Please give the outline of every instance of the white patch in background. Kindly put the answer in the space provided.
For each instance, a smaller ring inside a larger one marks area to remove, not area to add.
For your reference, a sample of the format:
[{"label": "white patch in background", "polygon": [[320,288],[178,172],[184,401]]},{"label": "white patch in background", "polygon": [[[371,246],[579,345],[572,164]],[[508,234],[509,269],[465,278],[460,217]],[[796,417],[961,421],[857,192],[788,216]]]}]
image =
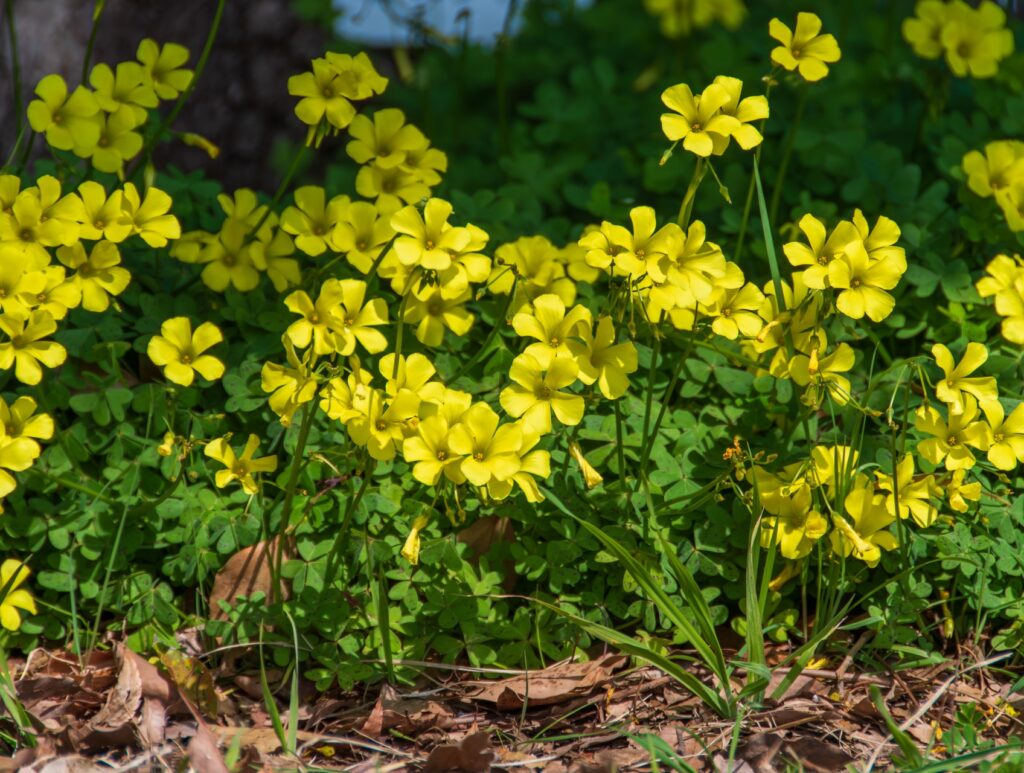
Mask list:
[{"label": "white patch in background", "polygon": [[[347,39],[374,46],[408,45],[423,40],[423,34],[417,28],[424,25],[444,38],[458,40],[468,32],[469,41],[485,44],[493,44],[503,28],[509,8],[509,0],[333,0],[334,6],[341,14],[335,28],[338,35]],[[577,7],[589,5],[593,0],[574,0]],[[520,21],[518,13],[511,26],[514,33]],[[520,11],[528,0],[520,0],[517,4]]]}]

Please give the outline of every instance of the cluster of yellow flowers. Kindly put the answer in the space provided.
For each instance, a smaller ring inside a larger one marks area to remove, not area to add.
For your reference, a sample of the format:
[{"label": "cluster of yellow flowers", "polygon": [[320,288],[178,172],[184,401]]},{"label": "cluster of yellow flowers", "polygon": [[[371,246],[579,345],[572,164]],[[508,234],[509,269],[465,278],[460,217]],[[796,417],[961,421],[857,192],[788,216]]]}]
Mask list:
[{"label": "cluster of yellow flowers", "polygon": [[430,196],[431,191],[441,180],[442,174],[447,171],[447,157],[442,151],[431,147],[429,140],[418,128],[405,122],[405,115],[400,109],[390,108],[374,112],[372,119],[364,115],[355,116],[347,130],[352,138],[346,148],[348,155],[361,166],[356,178],[355,187],[358,195],[374,200],[379,212],[383,214],[391,213],[405,205],[410,205]]},{"label": "cluster of yellow flowers", "polygon": [[690,35],[695,30],[705,28],[717,22],[730,29],[734,29],[740,25],[746,14],[746,8],[742,0],[643,0],[647,11],[658,18],[662,33],[671,39]]},{"label": "cluster of yellow flowers", "polygon": [[357,114],[351,101],[361,101],[383,92],[387,85],[387,79],[379,75],[365,52],[354,56],[327,51],[325,56],[312,60],[310,71],[290,77],[288,83],[289,94],[300,98],[295,108],[295,113],[302,122],[308,125],[307,144],[318,146],[328,133],[334,134],[348,126]]},{"label": "cluster of yellow flowers", "polygon": [[108,195],[98,182],[86,181],[75,191],[62,195],[61,183],[51,175],[38,178],[36,185],[21,190],[18,176],[0,176],[0,329],[8,339],[0,343],[0,370],[15,369],[15,377],[24,384],[35,385],[42,379],[42,366],[53,368],[63,363],[68,354],[62,345],[49,339],[70,309],[80,306],[90,312],[103,312],[131,281],[128,271],[119,265],[121,260],[118,244],[135,235],[153,247],[163,246],[180,234],[180,224],[169,212],[172,200],[166,193],[151,187],[142,198],[132,182]]},{"label": "cluster of yellow flowers", "polygon": [[915,8],[915,16],[904,20],[902,31],[904,37],[918,56],[929,60],[944,57],[951,71],[958,77],[991,78],[997,73],[1000,62],[1014,51],[1014,39],[1012,31],[1006,28],[1006,13],[999,5],[991,0],[983,0],[976,8],[963,0],[919,0]]},{"label": "cluster of yellow flowers", "polygon": [[[202,265],[201,279],[206,286],[220,293],[230,286],[241,292],[249,292],[259,286],[261,274],[265,273],[277,291],[281,292],[300,283],[301,273],[298,261],[294,257],[296,244],[276,214],[265,205],[259,205],[256,195],[251,189],[242,188],[229,195],[222,193],[217,198],[225,216],[218,233],[198,230],[187,232],[171,247],[170,254],[183,262]],[[316,215],[316,196],[306,194],[310,189],[299,188],[295,195]],[[320,190],[320,215],[324,208],[322,190]]]},{"label": "cluster of yellow flowers", "polygon": [[976,283],[977,292],[984,298],[994,298],[995,312],[1004,319],[1001,325],[1001,334],[1009,342],[1024,346],[1024,260],[1019,256],[996,255],[986,268],[987,276],[980,278]]},{"label": "cluster of yellow flowers", "polygon": [[58,74],[47,75],[36,86],[35,93],[38,98],[29,104],[27,112],[29,122],[34,131],[45,134],[48,144],[53,148],[73,152],[80,157],[89,159],[97,170],[121,175],[125,161],[134,158],[143,148],[143,137],[139,130],[147,120],[149,109],[157,107],[160,100],[173,100],[190,85],[193,73],[183,67],[189,56],[187,49],[172,42],[161,46],[151,39],[144,39],[137,49],[137,61],[119,62],[114,69],[106,64],[95,64],[89,75],[90,88],[80,84],[71,92],[64,79]]},{"label": "cluster of yellow flowers", "polygon": [[769,109],[766,96],[754,96],[741,99],[742,81],[728,76],[718,76],[700,95],[694,95],[687,84],[679,84],[664,90],[661,100],[673,112],[662,114],[661,121],[663,132],[670,141],[682,143],[685,149],[700,157],[723,154],[733,138],[746,151],[762,143],[763,136],[751,123],[769,118]]},{"label": "cluster of yellow flowers", "polygon": [[974,150],[965,154],[962,160],[962,168],[967,177],[967,183],[970,190],[982,198],[993,197],[1003,213],[1008,227],[1015,232],[1024,231],[1024,142],[1016,140],[996,140],[985,145],[984,153]]},{"label": "cluster of yellow flowers", "polygon": [[1014,470],[1024,459],[1024,403],[1018,403],[1007,416],[994,378],[973,375],[987,360],[988,350],[980,343],[969,343],[959,363],[946,346],[937,343],[931,348],[934,361],[942,375],[934,384],[934,399],[946,409],[942,411],[927,399],[914,412],[914,427],[920,435],[915,451],[933,471],[915,472],[915,456],[908,452],[898,459],[894,476],[877,470],[870,476],[859,468],[857,451],[845,446],[816,446],[807,461],[790,464],[775,474],[756,464],[745,474],[766,514],[762,522],[762,541],[766,546],[775,541],[784,557],[796,560],[807,555],[816,541],[829,534],[834,554],[854,557],[872,566],[880,560],[881,552],[898,546],[898,536],[888,529],[898,519],[911,519],[923,529],[937,521],[943,499],[952,511],[967,512],[969,501],[979,501],[983,489],[980,480],[967,481],[968,472],[978,463],[974,452],[983,453],[996,471]]}]

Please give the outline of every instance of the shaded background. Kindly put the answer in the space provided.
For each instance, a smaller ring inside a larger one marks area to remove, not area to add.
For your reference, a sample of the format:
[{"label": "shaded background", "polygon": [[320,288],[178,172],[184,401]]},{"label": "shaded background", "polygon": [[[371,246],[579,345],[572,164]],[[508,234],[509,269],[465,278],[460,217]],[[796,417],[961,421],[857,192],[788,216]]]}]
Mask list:
[{"label": "shaded background", "polygon": [[[287,76],[308,69],[310,59],[323,53],[329,38],[326,27],[299,17],[292,0],[232,0],[226,4],[224,16],[211,57],[195,91],[175,123],[177,131],[196,131],[220,146],[221,155],[213,161],[201,150],[178,143],[163,143],[155,154],[157,165],[172,163],[186,170],[201,168],[228,186],[274,187],[276,179],[269,166],[275,141],[284,138],[299,142],[305,135],[293,116],[294,99],[287,94]],[[37,81],[50,72],[60,73],[72,88],[81,81],[81,68],[90,32],[93,6],[92,0],[13,0],[10,4],[18,40],[23,104],[28,104]],[[209,0],[107,0],[96,39],[91,63],[111,63],[134,58],[139,41],[150,36],[160,43],[178,42],[191,50],[190,67],[195,65],[206,38],[217,4]],[[7,156],[17,137],[17,118],[12,110],[14,81],[6,12],[0,21],[0,164]],[[36,142],[35,153],[45,153],[44,142]]]}]

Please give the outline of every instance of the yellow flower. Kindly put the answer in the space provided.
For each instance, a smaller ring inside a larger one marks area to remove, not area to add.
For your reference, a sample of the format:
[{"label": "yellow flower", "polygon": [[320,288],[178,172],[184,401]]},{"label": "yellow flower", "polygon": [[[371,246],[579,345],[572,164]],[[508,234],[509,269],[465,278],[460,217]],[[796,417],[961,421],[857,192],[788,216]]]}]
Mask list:
[{"label": "yellow flower", "polygon": [[936,363],[943,372],[943,377],[935,383],[936,398],[948,405],[951,415],[958,415],[964,412],[966,395],[971,395],[983,404],[990,401],[997,401],[998,397],[995,377],[968,377],[985,363],[988,357],[988,349],[981,343],[969,342],[960,362],[955,364],[950,350],[944,344],[934,344],[931,351]]},{"label": "yellow flower", "polygon": [[131,224],[133,235],[138,235],[151,247],[157,248],[165,246],[171,240],[179,238],[181,234],[180,224],[176,217],[168,213],[173,201],[168,194],[154,187],[148,187],[144,200],[140,200],[140,196],[134,184],[129,182],[123,186],[123,211]]},{"label": "yellow flower", "polygon": [[790,242],[783,245],[783,252],[793,267],[807,266],[802,275],[803,282],[812,289],[825,289],[828,285],[828,265],[842,255],[847,245],[856,240],[858,236],[855,225],[848,221],[841,221],[828,235],[824,223],[811,215],[806,213],[799,221],[798,226],[807,239],[808,243]]},{"label": "yellow flower", "polygon": [[1024,461],[1024,403],[1019,403],[1007,418],[1001,403],[997,400],[982,401],[981,406],[992,432],[992,443],[987,453],[988,460],[998,469],[1010,471],[1016,468],[1020,462]]},{"label": "yellow flower", "polygon": [[382,215],[375,206],[367,202],[358,201],[352,203],[344,209],[330,236],[329,245],[332,250],[345,254],[346,260],[361,273],[367,274],[382,250],[394,234],[388,218]]},{"label": "yellow flower", "polygon": [[35,94],[40,98],[29,103],[27,110],[28,120],[33,130],[39,133],[45,133],[47,142],[50,146],[60,150],[73,150],[80,155],[86,155],[80,150],[93,148],[99,138],[100,128],[95,118],[99,112],[99,106],[94,95],[83,86],[79,86],[69,95],[66,83],[60,75],[51,74],[44,77],[36,86]]},{"label": "yellow flower", "polygon": [[192,71],[183,68],[189,57],[188,49],[178,44],[168,43],[161,46],[149,37],[140,42],[136,54],[138,61],[142,64],[147,83],[155,92],[160,99],[167,100],[174,99],[190,85],[193,75]]},{"label": "yellow flower", "polygon": [[134,114],[130,111],[118,111],[120,112],[103,114],[99,121],[100,133],[95,146],[88,150],[93,166],[100,171],[110,173],[122,174],[124,162],[133,158],[140,152],[143,146],[143,136],[134,130],[138,127]]},{"label": "yellow flower", "polygon": [[356,115],[348,128],[349,135],[353,139],[346,145],[346,151],[351,158],[361,165],[372,162],[383,168],[391,168],[405,163],[408,152],[426,148],[429,143],[421,131],[414,126],[405,123],[405,114],[396,107],[375,111],[372,120],[364,115]]},{"label": "yellow flower", "polygon": [[412,473],[414,478],[425,485],[436,485],[442,474],[449,480],[456,484],[462,484],[466,479],[460,470],[463,457],[451,449],[450,442],[451,429],[446,418],[440,415],[434,415],[424,418],[419,422],[417,434],[404,439],[402,449],[405,461],[413,465]]},{"label": "yellow flower", "polygon": [[1014,49],[1014,39],[1012,31],[1005,28],[1006,15],[996,2],[985,0],[975,9],[962,0],[951,0],[947,10],[948,16],[941,32],[941,39],[945,52],[947,64],[956,77],[991,78],[997,73],[1000,60],[1010,55]]},{"label": "yellow flower", "polygon": [[426,286],[417,289],[413,289],[407,299],[403,317],[406,322],[416,325],[415,334],[418,340],[425,345],[431,347],[440,346],[443,341],[445,330],[450,330],[457,336],[464,336],[472,327],[475,317],[465,308],[465,304],[473,298],[469,288],[459,292],[444,286]]},{"label": "yellow flower", "polygon": [[409,170],[403,166],[384,168],[376,164],[368,164],[361,167],[356,177],[355,185],[357,193],[365,198],[374,199],[375,206],[382,213],[393,213],[405,205],[412,205],[430,196],[431,189],[421,174]]},{"label": "yellow flower", "polygon": [[518,311],[541,295],[553,294],[559,297],[565,306],[569,306],[576,300],[576,284],[567,276],[565,268],[558,260],[558,250],[546,237],[540,236],[519,237],[515,242],[500,245],[495,252],[495,261],[487,285],[494,294],[508,294],[515,283],[516,294],[511,307],[513,311]]},{"label": "yellow flower", "polygon": [[721,83],[711,83],[700,95],[694,96],[688,84],[679,84],[666,89],[661,96],[662,102],[673,112],[661,114],[662,131],[670,141],[681,141],[685,149],[700,157],[708,157],[714,152],[716,141],[723,150],[727,141],[742,125],[736,117],[724,114],[720,109],[731,101],[729,92]]},{"label": "yellow flower", "polygon": [[943,55],[942,31],[948,19],[948,3],[943,0],[919,0],[915,7],[915,16],[904,20],[902,26],[903,37],[909,43],[916,54],[924,59],[937,59]]},{"label": "yellow flower", "polygon": [[345,421],[348,434],[355,444],[366,447],[371,457],[380,461],[387,461],[393,459],[398,448],[403,448],[406,422],[416,415],[419,401],[417,397],[408,392],[399,393],[385,402],[386,397],[380,390],[370,388],[365,403],[358,404],[359,414]]},{"label": "yellow flower", "polygon": [[894,550],[899,545],[895,536],[886,529],[896,518],[886,509],[883,496],[875,493],[867,476],[859,473],[853,488],[844,500],[844,509],[847,517],[838,514],[833,517],[834,528],[830,538],[832,550],[840,556],[852,556],[872,567],[880,561],[882,551]]},{"label": "yellow flower", "polygon": [[814,13],[798,12],[795,31],[791,31],[789,27],[776,18],[771,19],[769,30],[770,36],[782,44],[771,51],[771,58],[774,63],[789,71],[797,71],[804,80],[814,82],[823,79],[828,73],[828,64],[839,61],[841,53],[834,36],[830,34],[820,35],[821,19]]},{"label": "yellow flower", "polygon": [[970,190],[981,197],[990,197],[998,193],[1010,190],[1017,184],[1024,180],[1024,142],[1013,140],[996,140],[985,145],[984,152],[973,150],[966,153],[961,161],[962,168],[967,177],[967,183]]},{"label": "yellow flower", "polygon": [[866,316],[874,322],[880,322],[890,314],[895,305],[895,299],[886,291],[895,288],[908,267],[902,253],[888,252],[882,259],[872,260],[863,242],[858,240],[849,243],[844,249],[842,256],[828,263],[828,276],[830,285],[834,288],[841,290],[836,299],[836,307],[843,314],[853,319],[860,319]]},{"label": "yellow flower", "polygon": [[546,369],[550,366],[551,360],[557,357],[572,358],[572,339],[578,336],[580,328],[592,325],[591,313],[586,307],[579,305],[575,306],[567,313],[565,305],[557,295],[547,294],[534,299],[531,312],[520,312],[513,317],[512,324],[517,334],[522,337],[536,339],[537,343],[530,344],[525,351],[536,358],[542,368]]},{"label": "yellow flower", "polygon": [[638,367],[637,352],[633,342],[615,343],[615,331],[610,317],[604,316],[597,321],[596,329],[592,331],[590,324],[582,324],[577,327],[577,334],[580,340],[570,342],[570,348],[579,370],[577,378],[586,385],[597,383],[600,391],[608,399],[617,399],[627,392],[629,385],[628,374],[635,372]]},{"label": "yellow flower", "polygon": [[253,475],[257,473],[274,471],[277,467],[277,455],[253,458],[260,442],[258,436],[250,434],[241,455],[237,456],[228,442],[229,436],[218,438],[208,443],[205,449],[205,455],[220,462],[227,469],[219,470],[215,475],[215,483],[218,488],[224,488],[233,481],[238,481],[246,493],[253,495],[259,493],[259,487]]},{"label": "yellow flower", "polygon": [[569,446],[569,454],[579,466],[586,485],[588,489],[592,489],[603,482],[603,476],[589,462],[586,458],[581,447],[578,442],[572,441]]},{"label": "yellow flower", "polygon": [[154,363],[163,368],[164,374],[171,382],[187,387],[193,383],[196,371],[207,381],[215,381],[223,376],[225,368],[221,360],[204,352],[223,341],[223,335],[217,326],[210,322],[201,323],[193,332],[190,320],[184,316],[168,319],[162,323],[160,335],[152,336],[147,347],[147,354]]},{"label": "yellow flower", "polygon": [[429,523],[429,516],[421,515],[415,519],[405,542],[400,552],[401,556],[414,566],[418,565],[418,561],[421,544],[420,533]]},{"label": "yellow flower", "polygon": [[326,251],[329,238],[350,202],[347,196],[336,196],[327,202],[324,189],[318,186],[303,186],[294,191],[295,206],[288,206],[281,216],[281,228],[295,237],[295,245],[306,254],[315,257]]},{"label": "yellow flower", "polygon": [[346,97],[356,100],[363,100],[383,93],[387,86],[388,79],[378,74],[366,53],[362,52],[355,55],[341,54],[334,52],[327,52],[325,56],[329,66],[339,75],[339,83]]},{"label": "yellow flower", "polygon": [[432,197],[426,202],[422,215],[416,206],[407,206],[392,215],[390,225],[399,235],[394,244],[394,249],[401,263],[407,266],[420,266],[425,270],[444,271],[452,266],[452,253],[462,250],[471,242],[471,234],[466,228],[449,225],[448,220],[453,210],[451,203]]},{"label": "yellow flower", "polygon": [[287,366],[265,361],[261,371],[261,388],[270,394],[268,405],[277,414],[282,425],[288,426],[299,407],[313,399],[316,392],[317,382],[312,370],[312,352],[307,353],[306,357],[300,360],[289,338],[286,336],[281,339],[286,352]]},{"label": "yellow flower", "polygon": [[350,101],[344,96],[338,75],[325,59],[317,58],[311,62],[312,71],[292,76],[288,79],[288,94],[301,98],[295,108],[295,113],[302,122],[310,126],[311,130],[307,144],[311,144],[313,137],[312,132],[325,117],[330,125],[337,129],[344,129],[355,116],[356,112]]},{"label": "yellow flower", "polygon": [[45,311],[35,311],[29,316],[0,315],[0,331],[7,335],[8,341],[0,343],[0,370],[9,370],[13,365],[16,379],[24,384],[33,385],[38,384],[43,376],[40,364],[48,368],[55,368],[62,364],[67,356],[67,351],[61,344],[44,339],[56,331],[57,326],[51,314]]},{"label": "yellow flower", "polygon": [[812,509],[810,486],[802,485],[792,495],[766,498],[762,499],[763,508],[770,514],[762,519],[761,542],[763,547],[770,547],[774,542],[779,548],[781,555],[788,559],[796,559],[804,557],[810,553],[815,542],[825,535],[828,529],[828,521],[816,510]]},{"label": "yellow flower", "polygon": [[983,277],[976,282],[976,287],[980,296],[984,298],[995,296],[995,312],[1003,318],[1001,332],[1004,338],[1013,343],[1024,344],[1024,261],[1018,256],[997,255],[986,267],[987,276]]},{"label": "yellow flower", "polygon": [[980,482],[976,481],[969,483],[964,483],[966,470],[960,469],[953,472],[949,480],[945,483],[944,488],[949,505],[953,510],[963,513],[967,512],[969,508],[967,501],[979,501],[982,493],[982,487]]},{"label": "yellow flower", "polygon": [[746,13],[746,9],[742,0],[645,0],[645,6],[650,13],[658,16],[662,33],[671,39],[688,35],[695,29],[705,28],[718,21],[730,29],[734,29],[740,25]]},{"label": "yellow flower", "polygon": [[486,486],[491,480],[508,481],[521,469],[521,460],[519,452],[523,439],[523,429],[517,424],[499,425],[500,418],[487,403],[475,403],[463,415],[461,423],[452,428],[449,440],[451,450],[463,456],[461,471],[471,483],[477,486]]},{"label": "yellow flower", "polygon": [[46,276],[42,270],[30,270],[28,254],[0,248],[0,313],[23,313],[36,304],[35,296],[45,288]]},{"label": "yellow flower", "polygon": [[117,64],[116,70],[103,63],[95,65],[90,73],[89,80],[100,108],[107,113],[123,113],[129,116],[131,125],[136,126],[143,124],[148,118],[147,108],[156,108],[160,102],[149,81],[144,67],[137,62],[126,61]]},{"label": "yellow flower", "polygon": [[747,282],[742,288],[726,290],[713,304],[700,306],[699,310],[702,315],[713,318],[712,331],[730,340],[736,340],[741,334],[747,338],[753,338],[760,332],[764,324],[758,312],[765,300],[764,295],[756,285]]},{"label": "yellow flower", "polygon": [[[372,375],[369,371],[356,367],[346,380],[336,376],[330,379],[321,391],[321,399],[319,405],[322,411],[332,419],[346,423],[350,420],[366,412],[370,392],[369,385],[372,380]],[[351,358],[358,364],[357,358]]]},{"label": "yellow flower", "polygon": [[939,513],[930,500],[941,495],[941,491],[936,484],[933,475],[926,475],[917,480],[914,479],[914,460],[912,454],[905,454],[897,465],[895,486],[891,476],[878,471],[875,472],[879,488],[883,491],[889,492],[885,499],[885,506],[890,515],[897,516],[897,497],[900,518],[905,519],[909,516],[922,528],[926,528],[934,523]]},{"label": "yellow flower", "polygon": [[29,268],[36,269],[41,268],[51,262],[47,247],[73,244],[77,242],[80,227],[76,224],[69,227],[63,220],[45,215],[43,204],[36,190],[30,188],[19,193],[11,208],[11,212],[0,215],[0,244],[7,248],[13,248],[27,255],[29,262]]},{"label": "yellow flower", "polygon": [[971,447],[986,452],[992,443],[992,429],[985,421],[975,421],[978,415],[978,404],[972,396],[964,396],[963,412],[950,415],[947,423],[935,407],[925,404],[920,406],[915,413],[915,427],[919,432],[933,436],[919,442],[917,448],[923,457],[933,464],[937,465],[944,462],[947,470],[966,470],[974,466],[975,460]]},{"label": "yellow flower", "polygon": [[814,473],[813,480],[814,485],[827,487],[830,496],[834,496],[834,492],[838,489],[846,489],[846,484],[856,470],[859,460],[859,452],[849,446],[842,445],[828,446],[817,445],[812,449],[811,458]]},{"label": "yellow flower", "polygon": [[509,375],[514,383],[502,391],[499,398],[502,408],[514,418],[520,418],[540,434],[551,433],[551,412],[562,424],[575,425],[582,421],[585,405],[582,397],[562,390],[576,382],[579,368],[574,360],[565,358],[553,358],[546,367],[530,354],[524,353],[513,359]]},{"label": "yellow flower", "polygon": [[[261,227],[255,241],[248,243],[248,255],[257,271],[266,272],[277,292],[282,292],[290,287],[300,284],[302,277],[298,261],[293,258],[295,247],[291,238],[282,229],[272,227]],[[266,222],[270,223],[275,219],[271,216]]]},{"label": "yellow flower", "polygon": [[33,598],[29,592],[19,586],[23,584],[30,574],[30,570],[23,562],[16,559],[7,559],[0,566],[0,622],[6,630],[15,631],[20,628],[22,620],[22,612],[37,614],[36,606]]},{"label": "yellow flower", "polygon": [[82,242],[76,242],[72,247],[60,247],[57,251],[57,258],[67,267],[75,270],[69,281],[77,287],[81,294],[81,306],[88,311],[103,312],[110,306],[110,296],[120,294],[128,285],[131,279],[130,273],[120,265],[121,256],[116,244],[106,241],[100,241],[95,244],[88,256]]},{"label": "yellow flower", "polygon": [[802,387],[809,387],[804,397],[805,402],[810,405],[818,406],[826,393],[839,405],[845,405],[851,396],[849,379],[843,375],[852,369],[855,359],[854,351],[847,343],[840,343],[831,354],[819,359],[815,348],[810,355],[798,354],[789,362],[789,373],[793,381]]},{"label": "yellow flower", "polygon": [[94,181],[85,181],[78,187],[78,194],[82,200],[85,212],[79,236],[84,239],[95,240],[104,239],[116,243],[123,242],[131,234],[133,226],[131,221],[122,210],[122,191],[116,189],[108,198],[103,186]]},{"label": "yellow flower", "polygon": [[[684,237],[674,241],[672,250],[664,264],[659,266],[659,276],[664,276],[664,281],[659,281],[650,289],[648,313],[650,319],[657,321],[662,311],[683,310],[686,317],[686,329],[690,329],[699,303],[710,304],[729,286],[737,288],[743,285],[742,271],[734,275],[719,246],[706,240],[706,226],[698,220],[691,223]],[[673,323],[679,327],[679,321],[674,318]]]},{"label": "yellow flower", "polygon": [[286,307],[294,313],[301,315],[300,319],[292,323],[286,330],[286,334],[297,348],[305,348],[312,341],[315,353],[319,355],[329,354],[337,350],[335,330],[343,324],[339,316],[343,295],[342,285],[339,280],[332,278],[324,282],[315,304],[304,290],[293,291],[284,301]]},{"label": "yellow flower", "polygon": [[[36,414],[37,404],[35,400],[28,396],[20,396],[10,405],[0,397],[0,429],[5,439],[3,442],[23,438],[43,440],[49,440],[54,434],[54,423],[52,417],[47,413]],[[36,457],[39,452],[37,443]]]},{"label": "yellow flower", "polygon": [[663,268],[658,265],[667,261],[669,256],[683,239],[682,230],[674,223],[669,223],[656,231],[656,216],[652,207],[644,206],[631,209],[630,216],[633,228],[632,233],[624,227],[606,222],[602,224],[601,232],[606,236],[611,251],[590,250],[593,255],[590,265],[607,270],[609,262],[614,262],[618,274],[639,276],[648,273],[655,273],[660,279],[664,278]]},{"label": "yellow flower", "polygon": [[368,353],[375,354],[386,349],[387,341],[383,334],[374,328],[388,323],[388,308],[383,298],[374,298],[364,303],[367,284],[360,280],[346,279],[339,282],[341,289],[341,302],[338,314],[340,325],[334,329],[337,352],[344,356],[353,354],[357,341]]},{"label": "yellow flower", "polygon": [[764,138],[759,130],[751,124],[755,121],[763,121],[769,117],[769,105],[766,97],[762,95],[752,96],[741,99],[743,84],[741,80],[733,77],[721,75],[715,78],[714,82],[724,87],[730,99],[720,107],[721,114],[734,117],[738,124],[724,141],[716,141],[715,154],[720,155],[727,147],[729,138],[735,139],[743,150],[749,150],[761,144]]},{"label": "yellow flower", "polygon": [[254,243],[247,241],[248,233],[246,226],[230,219],[225,221],[219,233],[205,244],[197,258],[197,262],[206,264],[200,275],[203,283],[216,292],[223,292],[230,284],[241,292],[250,292],[259,285],[259,273],[255,256]]},{"label": "yellow flower", "polygon": [[502,480],[493,476],[487,485],[488,496],[496,500],[501,500],[507,497],[511,492],[513,484],[522,490],[527,501],[535,503],[544,499],[537,485],[535,478],[545,479],[550,476],[550,455],[548,451],[535,449],[540,439],[540,434],[531,426],[521,421],[518,425],[522,434],[522,441],[517,452],[519,459],[519,469],[509,478]]}]

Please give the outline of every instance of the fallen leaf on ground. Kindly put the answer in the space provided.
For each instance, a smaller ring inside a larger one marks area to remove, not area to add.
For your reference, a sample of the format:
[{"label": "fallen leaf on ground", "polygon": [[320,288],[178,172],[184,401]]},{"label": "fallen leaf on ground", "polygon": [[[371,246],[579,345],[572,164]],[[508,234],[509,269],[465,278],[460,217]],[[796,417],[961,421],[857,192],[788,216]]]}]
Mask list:
[{"label": "fallen leaf on ground", "polygon": [[466,736],[457,744],[447,744],[436,747],[430,754],[424,766],[425,773],[438,773],[455,770],[467,773],[485,773],[490,770],[495,754],[490,745],[490,741],[488,732],[479,731]]},{"label": "fallen leaf on ground", "polygon": [[[238,596],[249,597],[258,592],[263,592],[268,600],[274,595],[280,598],[287,597],[287,585],[281,581],[277,594],[272,594],[272,578],[268,558],[277,548],[277,539],[268,542],[264,541],[242,549],[231,556],[215,577],[208,601],[211,620],[226,619],[226,614],[221,607],[220,602],[233,603]],[[287,544],[282,551],[282,561],[290,560],[293,556]]]},{"label": "fallen leaf on ground", "polygon": [[216,739],[204,722],[199,722],[196,732],[188,744],[187,752],[192,768],[199,773],[230,773],[219,750]]},{"label": "fallen leaf on ground", "polygon": [[542,670],[533,671],[501,680],[468,682],[464,685],[466,698],[492,703],[500,710],[505,711],[519,709],[525,704],[536,706],[549,705],[585,695],[607,680],[615,669],[626,663],[627,657],[620,655],[606,655],[593,661],[579,662],[566,661],[554,664]]}]

